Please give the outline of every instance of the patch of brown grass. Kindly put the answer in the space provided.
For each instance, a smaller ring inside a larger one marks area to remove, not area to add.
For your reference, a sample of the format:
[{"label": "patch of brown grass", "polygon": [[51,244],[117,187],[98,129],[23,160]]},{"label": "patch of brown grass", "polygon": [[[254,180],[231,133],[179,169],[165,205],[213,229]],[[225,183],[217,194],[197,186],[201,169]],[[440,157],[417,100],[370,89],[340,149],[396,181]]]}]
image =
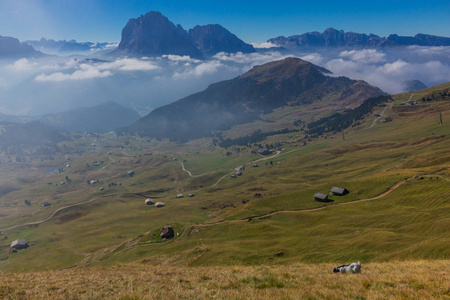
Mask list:
[{"label": "patch of brown grass", "polygon": [[442,261],[418,261],[362,264],[362,274],[332,274],[332,264],[296,264],[291,266],[227,267],[188,267],[150,266],[142,263],[108,268],[85,268],[43,272],[7,274],[0,274],[0,297],[15,299],[209,299],[213,298],[224,299],[401,299],[448,299],[450,295],[450,282],[449,278],[450,260]]}]

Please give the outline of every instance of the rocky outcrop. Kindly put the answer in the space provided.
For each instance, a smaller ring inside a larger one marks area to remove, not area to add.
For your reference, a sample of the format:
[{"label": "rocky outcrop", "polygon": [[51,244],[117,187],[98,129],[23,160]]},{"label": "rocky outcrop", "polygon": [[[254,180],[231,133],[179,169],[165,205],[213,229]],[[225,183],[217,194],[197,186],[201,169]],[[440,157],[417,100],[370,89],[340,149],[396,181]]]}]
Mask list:
[{"label": "rocky outcrop", "polygon": [[199,58],[203,56],[200,50],[196,48],[185,30],[179,25],[176,26],[160,13],[152,11],[136,19],[130,19],[128,23],[124,28],[122,32],[122,39],[115,53],[121,55],[148,56],[158,56],[166,54],[184,55],[188,55],[192,57]]},{"label": "rocky outcrop", "polygon": [[211,56],[219,52],[236,53],[236,52],[249,53],[255,52],[253,46],[244,42],[236,36],[220,25],[217,24],[211,25],[197,26],[189,30],[189,36],[194,43],[194,44],[201,52],[207,56]]},{"label": "rocky outcrop", "polygon": [[159,12],[150,12],[136,19],[131,19],[122,31],[122,38],[117,50],[112,53],[117,55],[140,56],[158,56],[170,54],[181,55],[188,55],[195,58],[201,58],[211,56],[219,52],[235,53],[237,52],[250,53],[255,51],[252,45],[247,44],[226,29],[217,24],[213,25],[197,26],[187,32],[181,25],[175,25]]}]

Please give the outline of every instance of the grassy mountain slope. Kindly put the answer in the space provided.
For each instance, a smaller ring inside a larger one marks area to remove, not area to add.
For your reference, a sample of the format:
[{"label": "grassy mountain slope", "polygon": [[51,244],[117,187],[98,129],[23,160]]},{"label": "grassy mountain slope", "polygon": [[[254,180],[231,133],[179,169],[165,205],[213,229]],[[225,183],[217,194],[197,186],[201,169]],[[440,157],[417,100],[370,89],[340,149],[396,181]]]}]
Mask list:
[{"label": "grassy mountain slope", "polygon": [[136,133],[141,136],[145,136],[184,141],[197,138],[211,136],[213,130],[226,130],[237,124],[244,124],[259,119],[261,114],[267,114],[278,108],[286,105],[293,106],[301,106],[325,100],[328,106],[340,109],[357,106],[366,98],[382,94],[382,91],[362,81],[351,80],[345,77],[331,77],[323,75],[330,72],[322,68],[296,58],[288,58],[283,60],[268,63],[264,65],[255,67],[245,74],[233,79],[213,84],[203,91],[189,96],[173,103],[154,110],[148,115],[122,131],[126,133]]},{"label": "grassy mountain slope", "polygon": [[335,264],[308,264],[296,263],[292,265],[271,267],[267,266],[245,267],[238,266],[183,268],[166,265],[158,266],[150,266],[146,263],[110,268],[94,268],[11,274],[0,274],[2,285],[0,296],[18,299],[26,298],[39,299],[169,299],[209,299],[213,298],[228,299],[343,299],[386,299],[390,298],[441,299],[448,297],[448,270],[450,266],[448,261],[415,261],[413,262],[400,262],[363,264],[362,275],[334,274],[331,271]]},{"label": "grassy mountain slope", "polygon": [[[365,262],[404,261],[449,259],[447,228],[450,222],[449,185],[450,178],[449,133],[450,104],[449,100],[420,101],[423,97],[450,88],[449,84],[416,92],[396,95],[388,107],[378,107],[359,124],[345,130],[345,141],[338,132],[310,139],[302,132],[270,136],[264,143],[282,142],[282,150],[265,157],[250,152],[249,147],[223,149],[212,145],[211,139],[201,139],[181,145],[129,136],[114,138],[108,135],[94,137],[86,136],[67,144],[66,153],[53,162],[41,161],[30,174],[6,164],[1,167],[13,172],[11,184],[17,188],[0,197],[1,212],[0,227],[8,238],[1,241],[0,271],[7,272],[54,269],[75,266],[109,266],[139,261],[154,265],[165,263],[178,266],[257,265],[286,265],[301,261],[335,263],[359,260]],[[335,202],[321,203],[313,200],[315,192],[327,193],[333,185],[347,187],[351,193],[343,197],[329,197]],[[18,237],[36,243],[27,249],[7,255],[8,244]],[[71,167],[64,173],[43,173],[41,171],[66,163],[66,156],[70,156]],[[162,241],[159,235],[161,228],[167,224],[175,229],[175,239]],[[78,203],[84,204],[62,210],[45,222],[28,226],[10,227],[48,218],[56,209]],[[166,207],[158,209],[143,204],[147,196],[166,203]],[[73,182],[61,186],[47,185],[47,181],[60,182],[66,174]],[[234,179],[230,177],[237,166],[244,166],[243,175]],[[195,192],[195,197],[176,199],[175,194]],[[391,117],[393,121],[380,123],[375,114]],[[44,200],[51,202],[52,207],[39,207]],[[86,184],[91,179],[99,179],[99,185]],[[409,100],[419,101],[417,105],[402,105]],[[32,206],[25,205],[21,199],[31,199]],[[136,173],[132,178],[126,174],[131,169]],[[20,202],[15,206],[5,206],[14,201]],[[441,112],[444,124],[438,124]],[[93,166],[93,160],[101,162],[99,166]],[[306,146],[299,146],[300,141],[306,141]],[[260,167],[252,167],[250,162],[255,162]],[[83,155],[70,155],[83,151]],[[121,184],[108,187],[113,182]]]}]

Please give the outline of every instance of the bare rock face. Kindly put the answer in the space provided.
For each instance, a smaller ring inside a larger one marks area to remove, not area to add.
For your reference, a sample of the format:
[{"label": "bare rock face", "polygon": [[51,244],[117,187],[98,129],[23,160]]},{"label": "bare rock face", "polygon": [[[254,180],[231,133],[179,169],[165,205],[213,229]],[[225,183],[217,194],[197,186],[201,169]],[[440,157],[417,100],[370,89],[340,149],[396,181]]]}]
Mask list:
[{"label": "bare rock face", "polygon": [[167,54],[186,55],[196,58],[201,58],[211,56],[219,52],[235,53],[237,52],[250,53],[255,51],[252,45],[247,44],[223,27],[217,24],[201,26],[197,26],[187,32],[179,25],[175,25],[159,12],[150,12],[136,19],[131,19],[122,31],[122,39],[117,50],[112,54],[120,55],[143,56],[158,56]]},{"label": "bare rock face", "polygon": [[202,53],[194,45],[187,33],[180,25],[175,25],[159,12],[150,12],[136,19],[130,19],[128,23],[124,28],[122,32],[122,38],[118,48],[116,54],[132,55],[137,56],[158,56],[166,54],[187,55],[197,58],[202,58]]},{"label": "bare rock face", "polygon": [[216,24],[211,24],[203,26],[197,26],[189,30],[189,36],[193,41],[195,46],[207,56],[211,56],[219,52],[236,53],[236,52],[249,53],[255,52],[253,46],[244,42],[236,36],[220,25]]}]

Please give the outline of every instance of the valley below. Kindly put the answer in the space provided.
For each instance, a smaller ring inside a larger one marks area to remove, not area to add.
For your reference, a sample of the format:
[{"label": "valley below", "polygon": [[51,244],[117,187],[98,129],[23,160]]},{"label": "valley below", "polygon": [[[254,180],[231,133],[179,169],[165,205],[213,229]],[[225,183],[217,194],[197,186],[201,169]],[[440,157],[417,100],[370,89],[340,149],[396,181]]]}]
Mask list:
[{"label": "valley below", "polygon": [[[35,144],[3,147],[0,156],[0,296],[4,298],[63,299],[191,299],[230,298],[295,299],[308,297],[333,299],[352,298],[364,299],[409,298],[436,299],[449,297],[450,191],[449,83],[418,91],[376,98],[372,102],[362,101],[350,108],[343,106],[332,116],[325,99],[299,107],[288,103],[272,109],[245,123],[235,124],[211,135],[181,142],[160,138],[111,132],[98,134],[69,134],[56,138],[42,155]],[[362,262],[362,274],[332,274],[333,267],[356,261]],[[18,250],[10,248],[12,242],[23,238],[29,247]],[[350,192],[340,197],[329,193],[333,187],[343,187]],[[173,228],[173,238],[161,238],[161,229],[166,226]],[[317,201],[316,193],[327,194],[327,201]],[[149,198],[155,203],[164,202],[163,207],[145,204]],[[10,125],[2,125],[2,132],[7,132]],[[344,128],[336,127],[336,123],[349,125]],[[361,110],[370,103],[370,110]]]}]

